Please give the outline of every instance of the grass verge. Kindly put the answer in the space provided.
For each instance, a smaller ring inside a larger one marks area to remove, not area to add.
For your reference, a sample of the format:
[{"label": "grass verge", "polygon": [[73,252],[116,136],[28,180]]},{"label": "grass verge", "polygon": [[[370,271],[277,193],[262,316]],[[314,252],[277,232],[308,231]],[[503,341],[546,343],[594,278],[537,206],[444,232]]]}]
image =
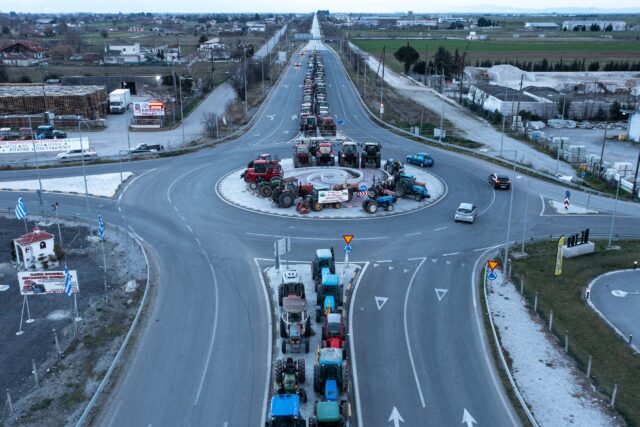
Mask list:
[{"label": "grass verge", "polygon": [[569,337],[569,352],[576,361],[579,368],[586,373],[589,357],[592,356],[591,380],[600,393],[610,396],[615,383],[618,387],[615,408],[630,426],[640,426],[640,358],[584,301],[584,289],[591,280],[602,274],[613,270],[629,268],[640,256],[640,241],[619,241],[620,250],[606,250],[606,242],[596,241],[596,253],[575,258],[564,259],[562,276],[554,276],[554,270],[557,247],[557,242],[544,242],[529,244],[526,249],[529,258],[525,260],[513,260],[513,277],[525,279],[524,296],[531,304],[537,293],[538,297],[537,313],[548,322],[551,309],[553,313],[553,332],[559,339],[567,333]]}]

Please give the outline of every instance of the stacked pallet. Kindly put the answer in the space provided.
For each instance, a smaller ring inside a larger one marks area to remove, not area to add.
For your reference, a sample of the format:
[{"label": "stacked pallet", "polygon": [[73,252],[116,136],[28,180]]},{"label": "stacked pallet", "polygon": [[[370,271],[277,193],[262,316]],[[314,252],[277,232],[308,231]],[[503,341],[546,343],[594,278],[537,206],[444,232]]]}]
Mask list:
[{"label": "stacked pallet", "polygon": [[79,115],[89,119],[98,119],[105,116],[108,112],[108,94],[104,86],[63,86],[47,85],[33,84],[1,84],[0,89],[0,114],[35,114],[47,111],[52,112],[57,115]]}]

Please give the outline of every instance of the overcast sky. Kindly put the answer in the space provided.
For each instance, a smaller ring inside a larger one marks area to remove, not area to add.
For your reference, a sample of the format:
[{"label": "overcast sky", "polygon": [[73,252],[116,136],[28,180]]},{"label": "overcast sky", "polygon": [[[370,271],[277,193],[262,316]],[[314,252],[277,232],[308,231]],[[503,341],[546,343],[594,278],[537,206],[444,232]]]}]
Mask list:
[{"label": "overcast sky", "polygon": [[[310,12],[318,8],[328,9],[332,12],[402,12],[410,10],[417,12],[458,12],[466,10],[476,12],[483,10],[495,10],[494,6],[483,8],[475,0],[458,0],[454,2],[427,2],[420,0],[391,1],[387,0],[324,0],[320,2],[312,2],[284,0],[244,0],[226,1],[218,0],[207,2],[200,0],[110,0],[106,1],[52,0],[1,0],[0,11],[59,13],[64,12],[177,12],[189,13],[208,12]],[[534,3],[516,2],[508,0],[489,0],[481,3],[504,7],[523,7],[540,9],[549,8],[594,8],[609,9],[638,8],[639,0],[560,0],[538,0]]]}]

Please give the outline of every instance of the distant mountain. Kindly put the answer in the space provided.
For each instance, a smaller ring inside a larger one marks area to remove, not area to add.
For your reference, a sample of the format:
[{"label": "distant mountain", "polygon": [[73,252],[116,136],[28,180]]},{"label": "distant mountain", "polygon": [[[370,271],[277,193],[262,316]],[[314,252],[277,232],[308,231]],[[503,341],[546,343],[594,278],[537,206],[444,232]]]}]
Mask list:
[{"label": "distant mountain", "polygon": [[522,8],[506,6],[492,5],[475,5],[449,10],[453,13],[463,13],[486,14],[490,13],[499,14],[547,14],[574,15],[596,14],[600,15],[607,14],[631,14],[640,13],[640,7],[626,8],[611,9],[588,7],[583,8],[577,7],[566,7],[544,8],[539,9],[533,8]]}]

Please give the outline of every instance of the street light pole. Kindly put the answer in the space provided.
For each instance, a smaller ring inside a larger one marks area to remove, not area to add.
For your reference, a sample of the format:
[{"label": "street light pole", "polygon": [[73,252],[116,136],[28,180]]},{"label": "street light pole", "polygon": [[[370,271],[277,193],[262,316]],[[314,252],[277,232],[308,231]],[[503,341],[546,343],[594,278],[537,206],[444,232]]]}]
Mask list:
[{"label": "street light pole", "polygon": [[600,167],[598,172],[599,176],[601,175],[603,164],[603,159],[605,146],[607,130],[608,123],[605,123],[603,140],[602,143],[600,159]]},{"label": "street light pole", "polygon": [[621,178],[621,176],[617,174],[616,176],[617,180],[617,185],[616,196],[614,204],[614,210],[611,221],[609,237],[607,249],[611,249],[612,245],[612,237],[615,220],[615,218],[617,211],[617,205],[619,193]]},{"label": "street light pole", "polygon": [[640,153],[639,151],[636,167],[633,184],[632,194],[632,198],[638,197],[636,193],[638,188],[637,185],[638,175],[638,171],[640,167]]},{"label": "street light pole", "polygon": [[179,78],[179,87],[180,107],[181,122],[182,134],[182,143],[184,146],[185,142],[184,123],[183,108],[183,104],[181,90],[182,82],[183,78],[181,75]]},{"label": "street light pole", "polygon": [[48,105],[46,92],[45,87],[45,81],[44,77],[43,70],[46,66],[46,63],[41,63],[40,69],[41,77],[42,87],[44,102],[45,111],[48,111]]},{"label": "street light pole", "polygon": [[85,166],[83,140],[81,130],[81,124],[85,122],[78,119],[78,131],[80,139],[81,151],[81,160],[83,173],[85,192],[86,208],[87,218],[89,218],[89,203],[88,188],[86,170]]},{"label": "street light pole", "polygon": [[41,208],[42,215],[44,220],[46,220],[46,216],[43,203],[43,191],[42,182],[40,174],[39,163],[37,155],[37,151],[36,149],[31,120],[31,116],[28,115],[29,126],[31,135],[32,146],[35,160],[36,167],[39,186],[39,200]]},{"label": "street light pole", "polygon": [[513,150],[514,152],[513,168],[514,172],[514,180],[511,185],[509,206],[508,215],[507,229],[504,250],[503,275],[503,284],[506,284],[507,280],[508,264],[508,257],[509,243],[511,223],[512,211],[513,203],[514,185],[516,168],[517,150]]},{"label": "street light pole", "polygon": [[245,120],[248,116],[248,110],[247,89],[247,63],[246,50],[246,46],[243,50],[244,64],[244,96],[245,116]]},{"label": "street light pole", "polygon": [[526,227],[527,223],[527,217],[529,202],[529,197],[531,193],[531,179],[529,179],[527,195],[526,196],[525,208],[524,213],[524,221],[522,238],[521,251],[524,255],[525,249]]}]

